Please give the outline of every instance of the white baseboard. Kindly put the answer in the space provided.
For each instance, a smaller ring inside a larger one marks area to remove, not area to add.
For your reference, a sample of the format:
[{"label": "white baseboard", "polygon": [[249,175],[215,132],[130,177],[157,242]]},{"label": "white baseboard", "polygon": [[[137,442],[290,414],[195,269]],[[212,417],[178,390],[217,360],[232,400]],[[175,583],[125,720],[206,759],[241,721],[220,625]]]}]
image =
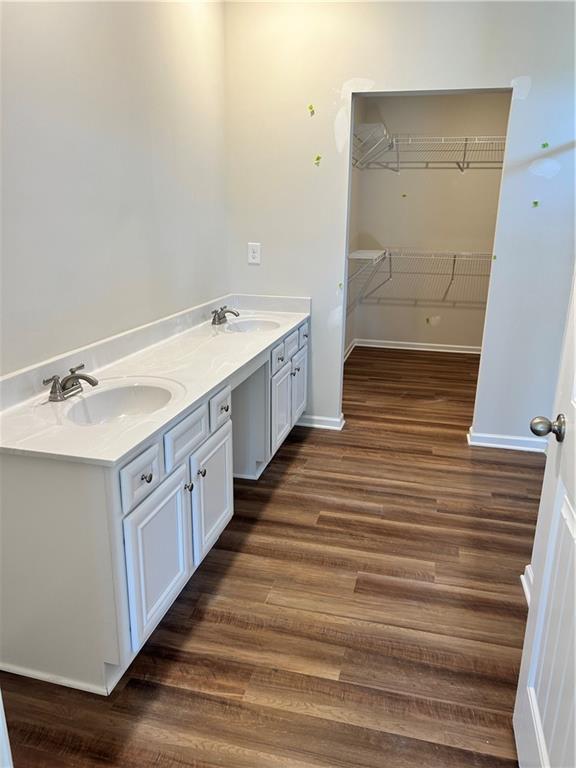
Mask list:
[{"label": "white baseboard", "polygon": [[468,444],[472,446],[498,448],[522,451],[545,453],[547,446],[547,440],[544,438],[493,434],[487,433],[479,433],[470,429],[467,435]]},{"label": "white baseboard", "polygon": [[526,565],[524,573],[520,577],[521,584],[523,588],[527,604],[530,606],[531,593],[533,584],[533,572],[532,568],[531,564]]},{"label": "white baseboard", "polygon": [[345,422],[344,416],[342,413],[339,418],[321,417],[305,414],[300,419],[297,423],[297,426],[334,430],[338,430],[339,431],[343,429]]},{"label": "white baseboard", "polygon": [[353,350],[356,345],[356,341],[354,340],[349,343],[349,344],[346,348],[344,354],[344,362],[345,362]]},{"label": "white baseboard", "polygon": [[104,685],[100,686],[94,685],[80,681],[74,680],[57,675],[43,672],[7,663],[0,663],[0,670],[11,673],[40,680],[51,683],[82,690],[88,692],[106,696],[109,693]]},{"label": "white baseboard", "polygon": [[452,345],[416,342],[367,339],[358,338],[353,340],[348,346],[345,353],[345,359],[356,346],[365,347],[399,349],[425,351],[433,351],[454,353],[477,354],[481,354],[481,347],[477,346]]}]

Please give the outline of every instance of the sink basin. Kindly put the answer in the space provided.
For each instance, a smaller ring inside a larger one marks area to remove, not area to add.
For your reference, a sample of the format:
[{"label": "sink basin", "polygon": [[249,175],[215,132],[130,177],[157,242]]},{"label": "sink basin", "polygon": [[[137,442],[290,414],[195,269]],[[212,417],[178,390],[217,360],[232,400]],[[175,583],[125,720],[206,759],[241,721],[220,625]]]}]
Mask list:
[{"label": "sink basin", "polygon": [[85,391],[74,403],[66,413],[66,417],[75,424],[82,425],[93,425],[117,421],[126,417],[151,414],[167,405],[175,394],[168,386],[136,382],[118,385],[99,390],[96,388],[92,391]]},{"label": "sink basin", "polygon": [[225,331],[230,333],[247,332],[262,332],[274,330],[280,327],[280,323],[270,320],[245,318],[247,319],[237,319],[232,321],[228,321],[224,329]]}]

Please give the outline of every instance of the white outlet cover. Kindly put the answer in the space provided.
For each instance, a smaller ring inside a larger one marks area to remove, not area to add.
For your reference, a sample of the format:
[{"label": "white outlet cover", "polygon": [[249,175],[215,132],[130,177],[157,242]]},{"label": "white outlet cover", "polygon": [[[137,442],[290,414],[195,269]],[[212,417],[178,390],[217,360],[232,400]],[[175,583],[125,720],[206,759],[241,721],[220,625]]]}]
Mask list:
[{"label": "white outlet cover", "polygon": [[259,265],[261,262],[261,243],[249,242],[248,245],[248,264]]}]

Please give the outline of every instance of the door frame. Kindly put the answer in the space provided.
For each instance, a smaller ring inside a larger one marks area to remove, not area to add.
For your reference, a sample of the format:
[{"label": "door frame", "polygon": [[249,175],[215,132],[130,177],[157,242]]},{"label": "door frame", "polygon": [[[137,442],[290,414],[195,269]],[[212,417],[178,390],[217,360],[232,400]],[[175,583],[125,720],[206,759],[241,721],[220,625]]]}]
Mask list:
[{"label": "door frame", "polygon": [[[347,354],[346,339],[348,287],[348,258],[352,195],[352,160],[355,107],[358,97],[379,98],[390,95],[399,96],[467,95],[487,93],[510,93],[511,97],[508,124],[513,107],[515,86],[501,87],[483,87],[473,86],[469,88],[414,90],[375,89],[351,91],[347,105],[349,113],[347,150],[344,154],[346,158],[346,205],[345,242],[344,252],[341,256],[343,263],[339,274],[343,274],[342,291],[340,357],[340,370],[338,400],[344,425],[343,398],[344,366],[347,358],[353,348]],[[501,174],[494,233],[495,237],[501,217],[501,200],[502,180],[505,174],[509,142],[509,133],[507,124],[505,151]],[[484,347],[486,321],[490,311],[493,285],[493,271],[491,268],[489,280],[483,327],[482,342],[478,361],[481,364]],[[477,392],[476,390],[474,408],[475,413],[477,402]]]}]

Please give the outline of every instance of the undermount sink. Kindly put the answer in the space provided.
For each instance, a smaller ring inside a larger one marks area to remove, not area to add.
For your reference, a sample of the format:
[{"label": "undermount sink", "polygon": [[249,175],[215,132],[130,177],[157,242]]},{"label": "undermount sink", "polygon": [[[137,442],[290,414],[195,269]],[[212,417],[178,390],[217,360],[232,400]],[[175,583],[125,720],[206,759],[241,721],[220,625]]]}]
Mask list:
[{"label": "undermount sink", "polygon": [[167,385],[136,382],[132,382],[108,387],[100,390],[84,391],[65,414],[68,419],[78,425],[94,425],[117,421],[126,417],[146,415],[159,410],[168,404],[175,394],[174,388]]},{"label": "undermount sink", "polygon": [[224,330],[229,333],[246,332],[262,332],[274,330],[280,327],[280,323],[270,320],[245,318],[247,319],[239,319],[227,322]]}]

